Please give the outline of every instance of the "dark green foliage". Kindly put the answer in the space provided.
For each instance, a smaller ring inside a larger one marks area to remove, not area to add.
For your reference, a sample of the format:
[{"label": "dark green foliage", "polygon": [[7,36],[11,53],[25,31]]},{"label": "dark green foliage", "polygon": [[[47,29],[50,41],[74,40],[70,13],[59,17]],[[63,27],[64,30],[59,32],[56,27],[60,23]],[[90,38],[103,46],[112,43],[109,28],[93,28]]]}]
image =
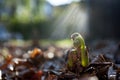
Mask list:
[{"label": "dark green foliage", "polygon": [[34,23],[36,22],[32,23],[34,22],[28,23],[21,23],[17,21],[13,22],[12,22],[6,27],[8,28],[10,32],[18,32],[22,34],[24,38],[24,39],[35,38],[39,38],[37,39],[42,38],[51,38],[49,37],[52,30],[51,27],[52,29],[51,24],[52,23],[48,21],[38,22]]}]

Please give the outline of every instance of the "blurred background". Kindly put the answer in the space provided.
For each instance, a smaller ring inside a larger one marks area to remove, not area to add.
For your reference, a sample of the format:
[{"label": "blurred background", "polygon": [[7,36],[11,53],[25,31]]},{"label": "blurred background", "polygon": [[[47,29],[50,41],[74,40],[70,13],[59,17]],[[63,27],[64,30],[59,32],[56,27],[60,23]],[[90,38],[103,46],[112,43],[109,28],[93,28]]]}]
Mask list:
[{"label": "blurred background", "polygon": [[[69,47],[71,44],[70,39],[70,35],[74,32],[79,32],[87,41],[88,42],[95,40],[104,40],[108,39],[117,40],[117,42],[120,38],[120,22],[119,24],[120,18],[120,1],[118,0],[91,0],[11,0],[13,1],[7,0],[0,0],[0,37],[1,43],[4,42],[11,42],[8,44],[13,44],[21,46],[25,46],[24,42],[28,45],[33,45],[31,44],[38,46],[40,42],[42,46],[42,43],[46,44],[50,42],[50,43],[54,44],[57,40],[58,41],[56,44],[62,43],[64,44],[64,41]],[[58,42],[62,40],[63,42]],[[28,43],[31,42],[33,43]]]}]

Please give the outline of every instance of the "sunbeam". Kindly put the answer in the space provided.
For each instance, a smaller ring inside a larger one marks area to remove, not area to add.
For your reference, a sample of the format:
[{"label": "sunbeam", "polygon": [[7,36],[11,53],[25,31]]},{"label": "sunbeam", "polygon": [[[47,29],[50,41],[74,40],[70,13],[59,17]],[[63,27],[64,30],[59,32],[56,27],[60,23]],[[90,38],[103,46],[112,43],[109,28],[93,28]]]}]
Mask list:
[{"label": "sunbeam", "polygon": [[88,25],[88,18],[87,11],[84,7],[79,5],[80,4],[73,3],[71,4],[64,9],[64,10],[54,23],[53,26],[54,26],[54,30],[51,36],[53,38],[57,38],[55,39],[60,38],[64,38],[69,37],[65,35],[68,35],[74,32],[79,32],[84,36],[86,36],[88,33],[87,27]]}]

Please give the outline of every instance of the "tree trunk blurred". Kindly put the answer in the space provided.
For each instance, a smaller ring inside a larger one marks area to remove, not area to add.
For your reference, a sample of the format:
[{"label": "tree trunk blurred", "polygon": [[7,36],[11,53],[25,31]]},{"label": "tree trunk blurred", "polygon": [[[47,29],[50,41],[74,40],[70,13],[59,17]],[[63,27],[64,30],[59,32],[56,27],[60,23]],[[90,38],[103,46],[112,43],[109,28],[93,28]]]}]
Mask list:
[{"label": "tree trunk blurred", "polygon": [[119,32],[120,28],[120,0],[87,0],[89,13],[89,26],[91,27],[89,27],[91,35],[91,37],[98,38],[100,38],[104,39],[109,38],[120,39],[120,30]]}]

